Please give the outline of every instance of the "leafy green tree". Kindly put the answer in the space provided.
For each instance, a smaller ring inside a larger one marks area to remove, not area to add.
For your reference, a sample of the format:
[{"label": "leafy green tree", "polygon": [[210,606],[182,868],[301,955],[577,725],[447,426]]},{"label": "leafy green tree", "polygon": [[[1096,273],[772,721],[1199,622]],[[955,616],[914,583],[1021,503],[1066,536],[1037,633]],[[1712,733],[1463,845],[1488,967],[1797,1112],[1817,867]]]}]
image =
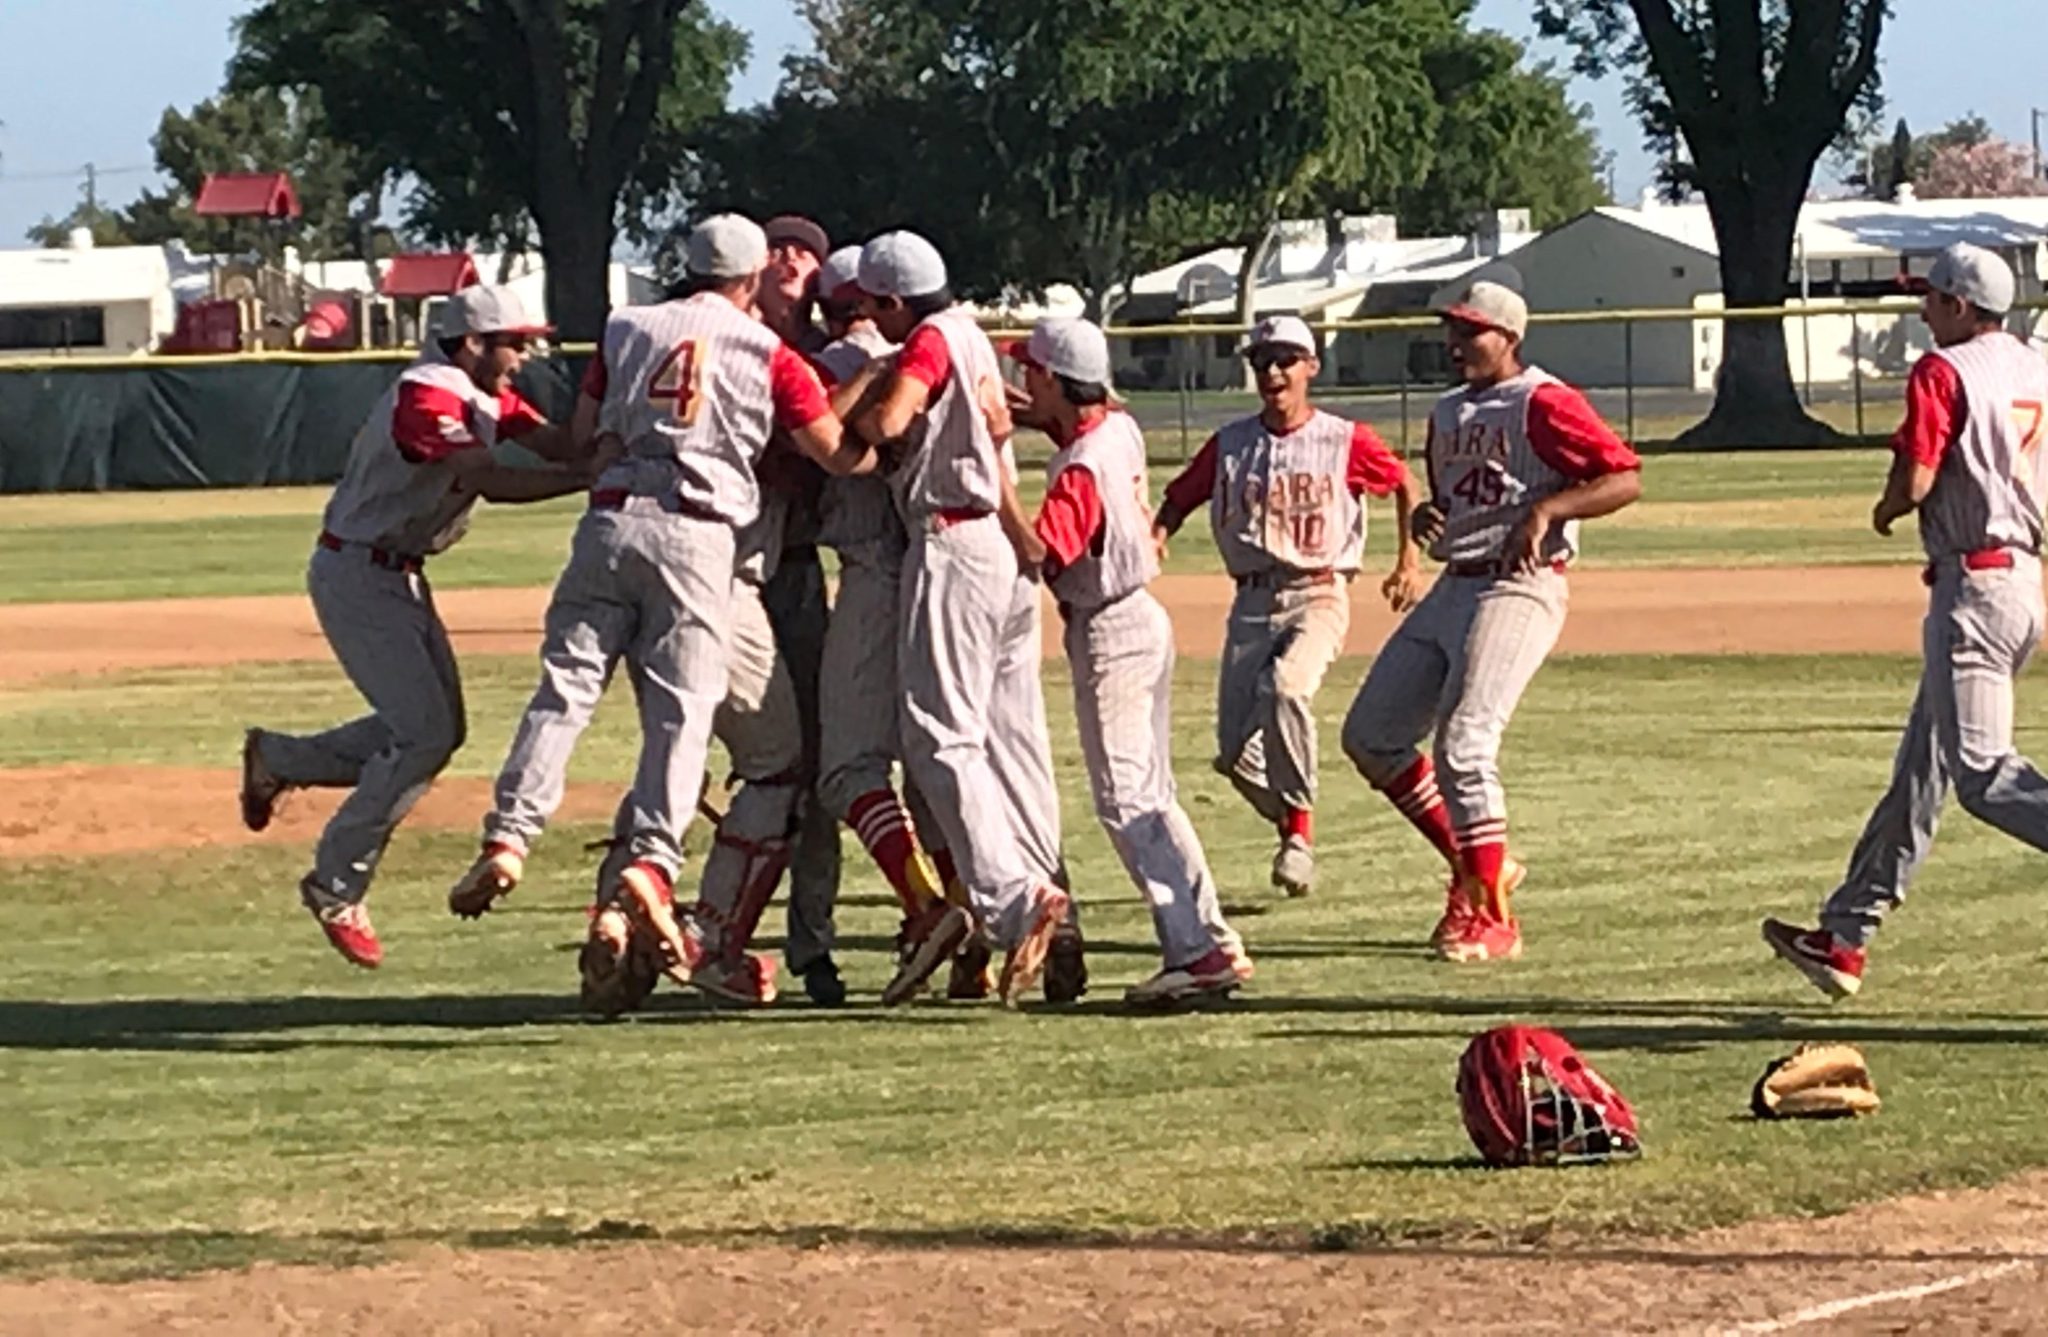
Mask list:
[{"label": "leafy green tree", "polygon": [[426,236],[498,245],[534,234],[546,267],[549,314],[567,338],[595,338],[608,307],[607,268],[622,227],[676,201],[692,180],[686,145],[691,128],[723,107],[731,74],[745,55],[745,37],[697,0],[264,0],[240,22],[231,79],[235,88],[319,89],[334,135],[417,187],[404,209],[408,225]]},{"label": "leafy green tree", "polygon": [[[1877,94],[1877,48],[1887,11],[1886,0],[1535,0],[1540,30],[1575,43],[1580,71],[1596,75],[1616,67],[1632,75],[1629,100],[1652,146],[1669,150],[1672,184],[1703,192],[1718,240],[1724,294],[1731,309],[1778,306],[1786,299],[1798,216],[1819,159]],[[1827,439],[1834,433],[1803,411],[1794,388],[1783,327],[1777,320],[1729,321],[1716,400],[1710,415],[1682,438],[1699,444],[1800,444]],[[1681,140],[1690,158],[1674,153]]]}]

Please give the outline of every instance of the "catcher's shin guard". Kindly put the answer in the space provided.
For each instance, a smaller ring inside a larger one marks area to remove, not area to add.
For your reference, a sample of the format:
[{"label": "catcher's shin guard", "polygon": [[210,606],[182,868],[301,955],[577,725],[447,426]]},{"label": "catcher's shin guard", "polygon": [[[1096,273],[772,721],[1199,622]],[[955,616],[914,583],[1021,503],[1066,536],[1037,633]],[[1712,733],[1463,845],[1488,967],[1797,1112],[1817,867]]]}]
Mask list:
[{"label": "catcher's shin guard", "polygon": [[720,831],[705,866],[699,916],[706,929],[708,953],[717,959],[732,962],[745,953],[791,858],[791,846],[787,838],[753,841]]}]

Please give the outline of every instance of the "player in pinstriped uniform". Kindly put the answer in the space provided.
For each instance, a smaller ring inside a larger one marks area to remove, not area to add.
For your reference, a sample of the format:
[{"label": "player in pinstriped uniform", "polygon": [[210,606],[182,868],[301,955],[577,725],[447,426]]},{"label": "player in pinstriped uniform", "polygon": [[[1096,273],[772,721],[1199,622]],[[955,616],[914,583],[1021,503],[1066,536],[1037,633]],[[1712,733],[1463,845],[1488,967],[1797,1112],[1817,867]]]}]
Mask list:
[{"label": "player in pinstriped uniform", "polygon": [[[892,774],[901,754],[896,637],[903,559],[909,540],[887,480],[877,475],[828,479],[822,503],[821,540],[834,548],[840,558],[834,620],[827,634],[822,675],[819,795],[828,808],[854,832],[898,897],[906,926],[944,893],[964,905],[964,889],[959,889],[942,842],[927,856],[924,846],[938,836],[938,823],[927,814],[913,784],[898,797]],[[849,245],[830,255],[819,279],[819,303],[831,341],[815,358],[831,380],[843,382],[896,350],[866,313],[857,278],[862,247]]]},{"label": "player in pinstriped uniform", "polygon": [[840,430],[840,420],[809,364],[749,314],[767,258],[766,238],[752,221],[724,214],[701,223],[688,240],[688,293],[675,301],[612,312],[579,399],[573,426],[578,440],[616,436],[623,452],[598,480],[546,616],[541,682],[513,740],[484,829],[484,850],[449,895],[457,913],[480,913],[518,883],[529,848],[561,800],[569,756],[620,660],[631,674],[641,722],[643,746],[622,829],[625,861],[594,920],[582,962],[587,997],[600,997],[634,950],[653,949],[679,983],[703,960],[702,943],[674,916],[672,888],[683,833],[701,785],[714,716],[727,691],[737,533],[761,513],[756,465],[778,425],[803,452],[835,473],[866,467],[871,452]]},{"label": "player in pinstriped uniform", "polygon": [[1171,762],[1171,686],[1175,644],[1170,617],[1146,587],[1159,570],[1151,529],[1145,439],[1134,420],[1111,403],[1111,362],[1104,332],[1086,321],[1040,320],[1027,342],[1010,345],[1008,355],[1024,369],[1028,403],[1018,420],[1047,432],[1059,448],[1048,465],[1048,490],[1034,527],[1047,548],[1046,577],[1065,623],[1064,645],[1073,669],[1077,727],[1098,817],[1152,913],[1164,959],[1161,969],[1128,991],[1126,1000],[1139,1005],[1168,1004],[1197,996],[1229,994],[1251,975],[1251,961],[1223,917],[1201,842],[1177,798]]},{"label": "player in pinstriped uniform", "polygon": [[375,967],[383,952],[363,902],[390,835],[465,740],[466,722],[458,669],[422,567],[462,537],[478,497],[498,502],[538,501],[589,485],[588,469],[518,469],[496,461],[492,448],[500,440],[518,440],[537,453],[564,462],[581,458],[564,430],[549,425],[511,385],[531,337],[543,333],[511,289],[479,286],[456,293],[440,314],[440,334],[400,376],[361,427],[327,510],[308,572],[309,592],[321,626],[345,671],[372,708],[368,716],[308,738],[251,728],[244,739],[241,794],[242,820],[254,831],[268,826],[277,797],[295,787],[352,787],[323,834],[300,896],[336,949],[356,965]]},{"label": "player in pinstriped uniform", "polygon": [[1769,918],[1762,933],[1773,950],[1833,998],[1854,994],[1861,986],[1869,945],[1886,916],[1899,905],[1930,848],[1951,786],[1967,812],[2038,850],[2048,850],[2048,779],[2014,747],[2014,683],[2044,632],[2041,554],[2044,506],[2048,506],[2048,361],[2001,328],[2015,298],[2015,277],[2001,257],[1963,243],[1946,249],[1931,267],[1922,312],[1938,346],[1914,365],[1888,483],[1872,514],[1880,536],[1917,508],[1931,602],[1923,627],[1924,673],[1895,759],[1892,783],[1868,819],[1840,886],[1824,901],[1815,930]]},{"label": "player in pinstriped uniform", "polygon": [[[1072,903],[1060,886],[1058,797],[1052,778],[1040,683],[1039,592],[1031,577],[1043,553],[1015,497],[1010,418],[996,353],[970,315],[952,302],[943,261],[928,241],[900,231],[875,238],[864,247],[858,278],[883,336],[904,342],[879,404],[857,423],[869,441],[904,443],[893,479],[911,536],[903,573],[898,668],[903,690],[903,745],[911,777],[933,807],[983,927],[1007,953],[999,989],[1012,1005],[1039,976]],[[939,901],[912,923],[899,972],[884,993],[885,1004],[908,999],[965,938],[971,925],[961,909]]]},{"label": "player in pinstriped uniform", "polygon": [[[1377,656],[1343,726],[1344,748],[1363,776],[1430,840],[1451,867],[1446,907],[1431,940],[1446,960],[1479,961],[1519,956],[1522,938],[1508,900],[1523,871],[1507,854],[1507,814],[1498,768],[1500,741],[1518,700],[1555,642],[1567,610],[1565,567],[1576,554],[1578,521],[1617,512],[1640,495],[1640,462],[1577,391],[1519,359],[1528,310],[1520,295],[1504,283],[1478,279],[1443,310],[1452,360],[1466,383],[1440,399],[1430,417],[1427,453],[1432,499],[1415,517],[1415,528],[1446,570]],[[1434,761],[1416,745],[1434,734]]]},{"label": "player in pinstriped uniform", "polygon": [[1362,494],[1395,495],[1399,538],[1396,566],[1381,588],[1397,612],[1415,599],[1420,567],[1406,521],[1417,495],[1407,467],[1368,426],[1316,410],[1308,390],[1320,367],[1311,330],[1294,316],[1261,321],[1245,344],[1264,406],[1259,414],[1222,427],[1168,487],[1154,527],[1161,547],[1197,507],[1207,506],[1220,553],[1236,585],[1219,678],[1216,767],[1279,833],[1272,882],[1291,896],[1307,895],[1313,884],[1312,816],[1317,768],[1313,698],[1344,640],[1350,617],[1348,585],[1360,566],[1366,532]]}]

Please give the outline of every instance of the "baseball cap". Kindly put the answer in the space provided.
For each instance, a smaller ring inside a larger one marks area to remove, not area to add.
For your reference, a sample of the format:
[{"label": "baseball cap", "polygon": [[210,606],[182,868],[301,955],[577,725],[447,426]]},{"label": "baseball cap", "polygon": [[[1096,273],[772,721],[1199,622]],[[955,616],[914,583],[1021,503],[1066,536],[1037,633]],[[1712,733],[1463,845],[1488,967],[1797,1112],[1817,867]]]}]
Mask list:
[{"label": "baseball cap", "polygon": [[794,243],[810,251],[822,263],[828,256],[831,250],[827,234],[821,225],[810,219],[799,215],[785,214],[770,219],[762,225],[768,244],[772,247],[779,244]]},{"label": "baseball cap", "polygon": [[686,247],[686,268],[688,273],[699,278],[724,279],[744,278],[764,268],[768,254],[768,241],[762,228],[750,219],[736,214],[721,214],[704,219],[690,233]]},{"label": "baseball cap", "polygon": [[2003,315],[2011,309],[2016,295],[2015,278],[2008,264],[1994,252],[1968,243],[1956,243],[1939,252],[1929,272],[1926,284],[1934,290],[1959,299],[1992,314]]},{"label": "baseball cap", "polygon": [[1487,279],[1480,279],[1465,284],[1449,301],[1435,306],[1436,313],[1445,319],[1460,321],[1505,333],[1519,339],[1526,335],[1528,323],[1528,304],[1519,293],[1502,283]]},{"label": "baseball cap", "polygon": [[874,297],[899,299],[927,296],[946,288],[948,280],[945,264],[936,247],[919,235],[908,231],[897,231],[883,234],[869,241],[863,249],[858,271],[858,283],[862,290]]},{"label": "baseball cap", "polygon": [[1297,316],[1270,316],[1258,322],[1244,341],[1241,350],[1246,353],[1265,346],[1283,346],[1295,348],[1311,356],[1317,356],[1316,340],[1308,325]]},{"label": "baseball cap", "polygon": [[1081,319],[1048,317],[1037,321],[1028,340],[1009,342],[1002,351],[1013,360],[1079,383],[1107,387],[1112,386],[1113,374],[1107,337],[1099,326]]},{"label": "baseball cap", "polygon": [[453,339],[472,334],[516,334],[539,336],[551,333],[553,328],[531,317],[517,291],[506,285],[474,285],[457,291],[440,306],[437,322],[439,337]]},{"label": "baseball cap", "polygon": [[825,259],[818,276],[818,290],[825,298],[844,301],[852,298],[858,288],[859,271],[863,248],[857,245],[838,248]]}]

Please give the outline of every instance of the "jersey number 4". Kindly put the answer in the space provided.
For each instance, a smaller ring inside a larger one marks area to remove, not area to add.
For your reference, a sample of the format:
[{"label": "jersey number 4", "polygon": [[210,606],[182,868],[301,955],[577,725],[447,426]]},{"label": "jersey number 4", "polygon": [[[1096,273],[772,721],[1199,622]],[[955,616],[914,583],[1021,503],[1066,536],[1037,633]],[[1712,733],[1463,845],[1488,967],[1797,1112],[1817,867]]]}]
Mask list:
[{"label": "jersey number 4", "polygon": [[657,367],[646,392],[648,400],[658,403],[672,403],[670,415],[680,425],[689,426],[695,423],[702,404],[701,380],[704,357],[704,340],[692,338],[679,343]]},{"label": "jersey number 4", "polygon": [[1469,469],[1451,489],[1451,494],[1475,509],[1490,509],[1501,504],[1505,495],[1505,480],[1501,473],[1484,465],[1477,465]]}]

